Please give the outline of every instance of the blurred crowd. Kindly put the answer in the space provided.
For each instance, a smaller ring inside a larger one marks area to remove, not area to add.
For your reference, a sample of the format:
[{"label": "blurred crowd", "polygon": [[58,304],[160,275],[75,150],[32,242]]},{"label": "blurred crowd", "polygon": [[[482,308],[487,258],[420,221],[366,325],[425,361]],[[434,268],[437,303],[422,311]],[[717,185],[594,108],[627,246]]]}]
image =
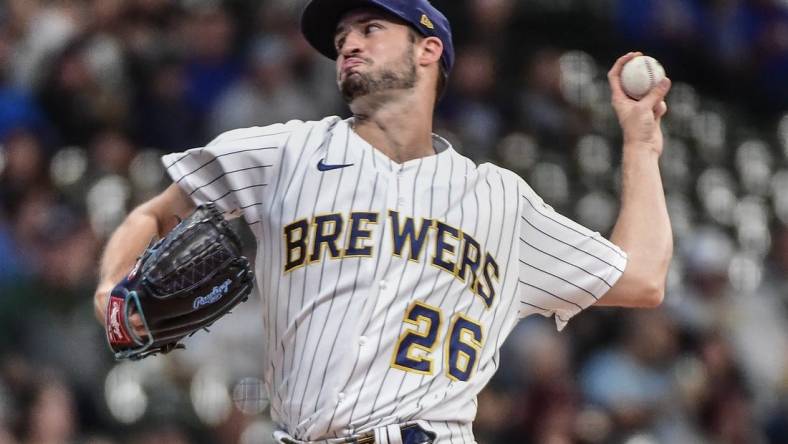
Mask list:
[{"label": "blurred crowd", "polygon": [[[660,58],[673,80],[662,169],[676,243],[665,304],[657,310],[592,309],[575,319],[561,335],[545,318],[526,319],[516,328],[502,352],[501,369],[480,397],[476,430],[478,443],[788,443],[788,81],[788,6],[781,0],[434,0],[453,22],[458,61],[437,113],[436,130],[476,162],[492,161],[518,172],[556,209],[595,230],[608,234],[616,216],[620,136],[604,74],[619,54],[636,48]],[[0,443],[268,443],[271,426],[260,381],[262,356],[259,306],[250,302],[211,332],[190,339],[187,350],[137,363],[114,363],[92,309],[98,255],[109,234],[131,208],[160,191],[168,183],[157,156],[202,145],[226,129],[348,114],[335,87],[333,63],[316,55],[299,35],[297,18],[304,2],[285,0],[3,0],[0,13]]]}]

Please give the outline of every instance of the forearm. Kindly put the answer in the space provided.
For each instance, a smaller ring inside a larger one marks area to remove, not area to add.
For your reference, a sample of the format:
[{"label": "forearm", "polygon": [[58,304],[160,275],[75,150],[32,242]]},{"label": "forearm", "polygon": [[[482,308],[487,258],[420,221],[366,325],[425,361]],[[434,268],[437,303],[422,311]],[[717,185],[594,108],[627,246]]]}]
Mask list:
[{"label": "forearm", "polygon": [[159,235],[159,225],[155,217],[151,214],[144,212],[142,208],[138,208],[133,211],[111,236],[106,246],[100,262],[99,279],[99,288],[107,290],[121,280],[134,264],[138,256],[145,250],[151,239]]},{"label": "forearm", "polygon": [[[656,297],[661,298],[673,248],[672,233],[659,168],[659,153],[648,145],[633,143],[625,144],[623,151],[621,207],[611,240],[628,254],[627,274],[641,287],[632,288],[629,293],[646,292],[646,298],[654,297],[653,292],[661,293]],[[638,294],[630,294],[629,298],[632,306],[651,305],[642,301]]]},{"label": "forearm", "polygon": [[100,262],[98,287],[94,296],[94,305],[97,318],[102,321],[109,293],[114,287],[132,268],[137,258],[145,249],[153,237],[162,237],[177,224],[177,216],[184,218],[193,210],[194,204],[177,185],[173,184],[162,193],[149,201],[136,208],[116,230],[109,239]]}]

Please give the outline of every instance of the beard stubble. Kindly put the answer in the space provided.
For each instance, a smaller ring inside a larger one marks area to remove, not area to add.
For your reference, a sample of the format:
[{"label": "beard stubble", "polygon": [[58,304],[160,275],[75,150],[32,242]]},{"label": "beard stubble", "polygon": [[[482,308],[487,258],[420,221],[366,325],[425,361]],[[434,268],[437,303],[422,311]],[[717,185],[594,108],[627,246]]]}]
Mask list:
[{"label": "beard stubble", "polygon": [[414,88],[417,82],[418,76],[415,63],[413,59],[413,45],[411,44],[398,61],[383,66],[380,70],[363,73],[354,73],[346,77],[340,84],[340,90],[344,100],[349,104],[356,98],[378,93],[397,90],[406,90]]}]

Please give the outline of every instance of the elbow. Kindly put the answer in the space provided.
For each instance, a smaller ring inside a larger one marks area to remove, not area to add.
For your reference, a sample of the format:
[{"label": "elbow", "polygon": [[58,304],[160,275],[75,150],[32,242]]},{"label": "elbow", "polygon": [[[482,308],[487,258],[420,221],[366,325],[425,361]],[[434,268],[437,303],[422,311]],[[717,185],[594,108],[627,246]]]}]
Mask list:
[{"label": "elbow", "polygon": [[665,297],[667,276],[672,255],[672,242],[666,248],[665,254],[660,262],[646,267],[641,268],[638,289],[637,305],[642,308],[658,308],[663,302]]},{"label": "elbow", "polygon": [[645,280],[643,295],[644,300],[643,303],[644,308],[658,308],[663,302],[665,297],[667,276],[672,256],[673,246],[671,240],[667,246],[664,258],[659,267],[660,272],[655,272]]},{"label": "elbow", "polygon": [[664,300],[665,292],[665,283],[664,279],[659,279],[650,278],[641,280],[640,290],[636,293],[638,293],[637,301],[636,305],[641,308],[656,308],[660,306]]},{"label": "elbow", "polygon": [[664,300],[665,292],[665,288],[664,284],[660,284],[656,285],[650,285],[645,288],[641,294],[641,308],[656,308],[660,306]]}]

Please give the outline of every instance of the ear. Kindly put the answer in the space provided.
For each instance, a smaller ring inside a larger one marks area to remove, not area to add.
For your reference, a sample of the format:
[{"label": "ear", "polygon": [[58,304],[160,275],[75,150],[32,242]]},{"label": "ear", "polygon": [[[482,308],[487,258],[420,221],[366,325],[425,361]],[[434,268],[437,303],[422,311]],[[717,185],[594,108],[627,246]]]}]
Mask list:
[{"label": "ear", "polygon": [[420,50],[418,58],[418,63],[422,66],[427,66],[440,61],[443,51],[443,43],[439,38],[431,36],[432,37],[426,37],[422,39],[419,46]]}]

